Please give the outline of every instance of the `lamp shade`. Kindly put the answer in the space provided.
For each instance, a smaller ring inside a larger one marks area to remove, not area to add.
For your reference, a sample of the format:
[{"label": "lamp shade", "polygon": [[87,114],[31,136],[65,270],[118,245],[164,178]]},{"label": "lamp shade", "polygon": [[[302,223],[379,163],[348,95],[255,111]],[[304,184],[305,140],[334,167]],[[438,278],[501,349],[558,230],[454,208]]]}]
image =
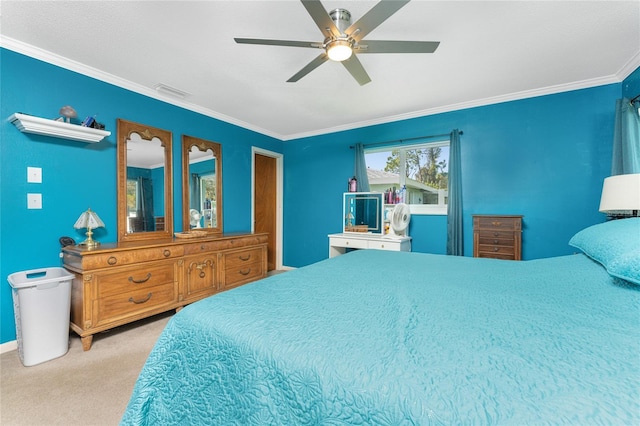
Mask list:
[{"label": "lamp shade", "polygon": [[89,208],[88,210],[82,213],[74,225],[74,229],[81,229],[86,228],[93,229],[102,227],[106,226],[104,224],[97,214]]},{"label": "lamp shade", "polygon": [[629,211],[640,210],[640,174],[624,174],[605,178],[603,186],[599,211],[604,212]]}]

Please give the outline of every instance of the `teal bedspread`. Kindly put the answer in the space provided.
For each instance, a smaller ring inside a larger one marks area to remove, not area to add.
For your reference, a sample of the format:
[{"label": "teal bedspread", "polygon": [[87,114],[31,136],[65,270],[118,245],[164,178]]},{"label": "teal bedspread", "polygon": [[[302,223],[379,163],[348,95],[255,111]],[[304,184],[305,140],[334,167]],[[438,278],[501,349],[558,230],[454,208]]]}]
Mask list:
[{"label": "teal bedspread", "polygon": [[582,254],[522,262],[368,250],[361,250],[249,284],[211,297],[184,308],[170,320],[144,366],[122,420],[122,425],[305,425],[535,425],[550,424],[595,425],[640,425],[640,288],[611,278],[602,267]]}]

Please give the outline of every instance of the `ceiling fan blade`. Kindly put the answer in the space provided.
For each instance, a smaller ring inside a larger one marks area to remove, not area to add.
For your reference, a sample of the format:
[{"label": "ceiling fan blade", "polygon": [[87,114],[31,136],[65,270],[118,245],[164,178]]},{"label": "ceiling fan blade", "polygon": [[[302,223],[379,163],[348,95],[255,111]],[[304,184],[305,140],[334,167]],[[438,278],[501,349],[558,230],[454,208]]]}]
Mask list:
[{"label": "ceiling fan blade", "polygon": [[375,41],[363,40],[356,48],[355,52],[359,54],[364,53],[433,53],[439,46],[440,42],[416,41]]},{"label": "ceiling fan blade", "polygon": [[264,39],[242,38],[234,38],[235,42],[241,44],[269,45],[280,46],[300,47],[309,48],[322,48],[322,43],[303,41],[296,41],[280,40]]},{"label": "ceiling fan blade", "polygon": [[322,4],[319,0],[300,0],[324,36],[327,37],[333,36],[338,38],[341,34],[337,27]]},{"label": "ceiling fan blade", "polygon": [[364,15],[344,31],[357,42],[358,42],[401,8],[409,2],[409,0],[382,0],[378,3]]},{"label": "ceiling fan blade", "polygon": [[341,62],[349,72],[356,80],[361,86],[366,84],[370,82],[371,80],[358,58],[354,54],[348,59]]},{"label": "ceiling fan blade", "polygon": [[323,52],[293,76],[286,82],[296,82],[302,78],[321,65],[328,60],[328,56]]}]

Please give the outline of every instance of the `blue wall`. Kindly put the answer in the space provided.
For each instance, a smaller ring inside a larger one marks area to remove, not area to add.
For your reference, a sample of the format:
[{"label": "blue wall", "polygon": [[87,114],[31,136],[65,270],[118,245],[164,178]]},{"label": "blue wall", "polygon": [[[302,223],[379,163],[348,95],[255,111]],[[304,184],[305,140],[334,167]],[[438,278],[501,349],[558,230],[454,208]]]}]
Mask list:
[{"label": "blue wall", "polygon": [[[327,234],[341,231],[341,199],[347,180],[353,173],[354,152],[348,147],[358,142],[373,143],[449,132],[455,128],[462,129],[461,146],[463,182],[464,235],[465,255],[472,256],[472,214],[524,214],[523,259],[532,259],[568,254],[575,251],[566,243],[575,232],[587,226],[605,220],[598,210],[602,181],[610,173],[615,101],[621,94],[621,83],[604,86],[450,112],[348,131],[284,142],[285,188],[284,223],[285,241],[284,264],[291,266],[301,266],[326,258],[328,254]],[[442,254],[446,252],[446,216],[414,216],[410,228],[414,251]]]},{"label": "blue wall", "polygon": [[[478,213],[524,214],[524,258],[529,259],[572,253],[566,241],[578,230],[604,219],[597,211],[603,177],[609,176],[615,100],[623,93],[629,98],[640,92],[640,70],[636,70],[623,83],[430,116],[303,139],[284,142],[144,96],[4,49],[0,49],[0,117],[4,117],[0,129],[0,278],[6,283],[0,286],[0,343],[16,339],[11,293],[6,277],[13,272],[60,265],[58,236],[67,235],[83,240],[83,233],[72,229],[76,218],[89,206],[99,214],[107,228],[96,230],[93,237],[104,242],[117,240],[116,203],[116,118],[121,118],[173,131],[173,180],[174,230],[182,230],[181,135],[186,134],[222,143],[223,155],[224,232],[251,230],[251,145],[284,154],[284,265],[299,267],[328,257],[328,234],[341,231],[342,194],[353,171],[353,151],[348,147],[356,142],[370,143],[448,132],[454,128],[462,129],[463,184],[466,255],[472,255],[471,215]],[[96,114],[112,135],[96,145],[22,133],[5,119],[16,111],[54,119],[62,105],[72,105],[81,117]],[[446,216],[413,216],[410,231],[415,252],[444,253],[446,244]],[[43,194],[43,210],[27,210],[26,195],[29,191]],[[26,169],[30,166],[43,168],[43,184],[26,183]]]},{"label": "blue wall", "polygon": [[[251,230],[251,145],[282,153],[282,141],[147,97],[4,49],[0,49],[0,85],[1,89],[0,118],[0,245],[0,343],[16,340],[11,290],[6,278],[11,273],[37,268],[60,266],[58,237],[68,235],[79,241],[84,239],[84,233],[72,228],[80,213],[90,207],[100,215],[107,228],[95,230],[93,238],[103,242],[117,241],[116,200],[116,119],[120,118],[171,131],[173,135],[174,230],[182,231],[181,136],[185,134],[221,143],[223,162],[224,232],[247,231]],[[112,134],[100,143],[92,144],[22,133],[6,119],[16,111],[55,120],[62,105],[73,105],[81,119],[88,115],[98,114],[97,118]],[[27,210],[26,193],[42,193],[43,205],[42,210]],[[26,183],[26,171],[29,166],[42,168],[43,180],[42,184]]]}]

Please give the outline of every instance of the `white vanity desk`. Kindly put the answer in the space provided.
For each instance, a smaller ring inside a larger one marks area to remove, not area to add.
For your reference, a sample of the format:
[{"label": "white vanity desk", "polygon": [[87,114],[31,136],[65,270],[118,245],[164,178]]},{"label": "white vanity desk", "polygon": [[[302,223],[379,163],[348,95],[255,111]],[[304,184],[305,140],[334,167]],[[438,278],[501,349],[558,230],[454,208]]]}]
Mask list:
[{"label": "white vanity desk", "polygon": [[373,249],[393,251],[411,251],[411,237],[402,236],[396,236],[392,237],[375,234],[367,233],[349,232],[351,233],[341,233],[328,235],[329,239],[329,258],[334,257],[345,253],[347,248],[356,249]]}]

